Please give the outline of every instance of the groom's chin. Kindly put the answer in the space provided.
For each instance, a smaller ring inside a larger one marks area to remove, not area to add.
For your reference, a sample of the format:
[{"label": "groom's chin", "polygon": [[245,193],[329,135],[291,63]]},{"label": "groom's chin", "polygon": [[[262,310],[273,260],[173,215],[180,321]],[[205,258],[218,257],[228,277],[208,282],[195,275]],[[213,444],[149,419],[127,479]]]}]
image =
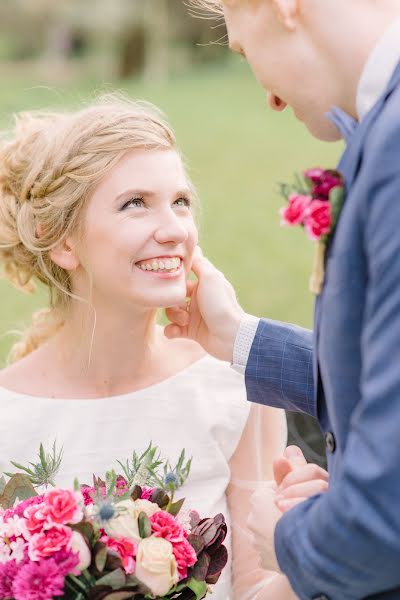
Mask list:
[{"label": "groom's chin", "polygon": [[322,141],[331,142],[336,142],[342,139],[342,137],[339,131],[334,124],[326,119],[316,120],[310,120],[310,122],[305,118],[303,122],[311,134],[316,138]]}]

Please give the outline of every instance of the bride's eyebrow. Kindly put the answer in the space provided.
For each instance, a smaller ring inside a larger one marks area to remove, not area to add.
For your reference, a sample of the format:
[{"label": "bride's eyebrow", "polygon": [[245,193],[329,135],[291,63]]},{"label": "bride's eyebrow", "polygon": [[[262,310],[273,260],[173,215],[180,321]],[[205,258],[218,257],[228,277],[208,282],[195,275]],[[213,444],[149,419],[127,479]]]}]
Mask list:
[{"label": "bride's eyebrow", "polygon": [[147,197],[149,198],[157,196],[155,192],[151,190],[139,189],[128,189],[118,195],[115,200],[118,202],[119,200],[124,199],[131,197]]},{"label": "bride's eyebrow", "polygon": [[[120,200],[132,197],[140,197],[153,198],[157,196],[157,193],[151,190],[139,189],[128,189],[118,195],[115,200],[117,202]],[[177,197],[183,196],[186,197],[192,197],[192,191],[188,188],[184,188],[176,190],[173,195]]]}]

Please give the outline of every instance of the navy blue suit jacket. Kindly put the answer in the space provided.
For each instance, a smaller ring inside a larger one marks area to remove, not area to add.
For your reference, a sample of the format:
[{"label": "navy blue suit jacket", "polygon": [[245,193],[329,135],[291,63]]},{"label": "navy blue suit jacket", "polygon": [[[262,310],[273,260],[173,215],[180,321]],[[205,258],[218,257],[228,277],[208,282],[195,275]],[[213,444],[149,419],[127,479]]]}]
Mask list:
[{"label": "navy blue suit jacket", "polygon": [[346,198],[334,236],[327,253],[325,284],[316,303],[314,333],[282,323],[261,320],[252,348],[246,371],[246,383],[249,400],[287,409],[304,411],[318,417],[327,442],[330,487],[327,493],[313,497],[285,514],[277,525],[275,539],[278,561],[300,599],[358,600],[368,598],[400,600],[400,65],[383,96],[357,127],[347,146],[338,168],[345,178]]}]

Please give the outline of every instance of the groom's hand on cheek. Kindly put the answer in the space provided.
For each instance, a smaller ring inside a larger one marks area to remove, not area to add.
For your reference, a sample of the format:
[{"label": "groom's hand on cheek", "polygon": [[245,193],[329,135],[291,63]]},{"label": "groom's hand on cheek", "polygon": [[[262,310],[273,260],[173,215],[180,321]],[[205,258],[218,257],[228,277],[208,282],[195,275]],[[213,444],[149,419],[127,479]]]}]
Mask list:
[{"label": "groom's hand on cheek", "polygon": [[240,323],[245,314],[243,310],[238,303],[234,289],[221,272],[207,259],[203,255],[201,249],[197,247],[193,260],[192,270],[198,281],[187,281],[188,303],[166,309],[166,316],[171,322],[165,329],[165,335],[169,338],[186,337],[198,342],[206,351],[217,358],[231,362],[233,358],[233,347]]}]

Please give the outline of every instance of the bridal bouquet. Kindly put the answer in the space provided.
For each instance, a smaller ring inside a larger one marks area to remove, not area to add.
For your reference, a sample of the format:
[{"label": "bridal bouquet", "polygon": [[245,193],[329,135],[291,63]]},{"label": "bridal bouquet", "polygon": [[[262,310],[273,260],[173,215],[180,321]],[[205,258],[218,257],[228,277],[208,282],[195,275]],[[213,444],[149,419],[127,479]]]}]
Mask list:
[{"label": "bridal bouquet", "polygon": [[38,463],[25,467],[13,462],[20,472],[7,474],[11,479],[0,478],[0,599],[25,600],[51,600],[58,597],[67,600],[143,600],[152,599],[200,600],[210,591],[209,584],[216,584],[227,561],[227,551],[223,543],[227,530],[224,517],[220,514],[213,518],[201,518],[195,511],[182,511],[183,499],[174,502],[174,494],[190,473],[190,461],[185,462],[184,450],[174,469],[167,461],[161,475],[159,467],[163,464],[156,455],[156,448],[150,446],[140,457],[134,452],[131,461],[120,463],[123,473],[108,472],[104,480],[94,476],[93,486],[81,485],[76,481],[73,489],[48,488],[61,463],[61,453],[46,454],[41,445]]}]

